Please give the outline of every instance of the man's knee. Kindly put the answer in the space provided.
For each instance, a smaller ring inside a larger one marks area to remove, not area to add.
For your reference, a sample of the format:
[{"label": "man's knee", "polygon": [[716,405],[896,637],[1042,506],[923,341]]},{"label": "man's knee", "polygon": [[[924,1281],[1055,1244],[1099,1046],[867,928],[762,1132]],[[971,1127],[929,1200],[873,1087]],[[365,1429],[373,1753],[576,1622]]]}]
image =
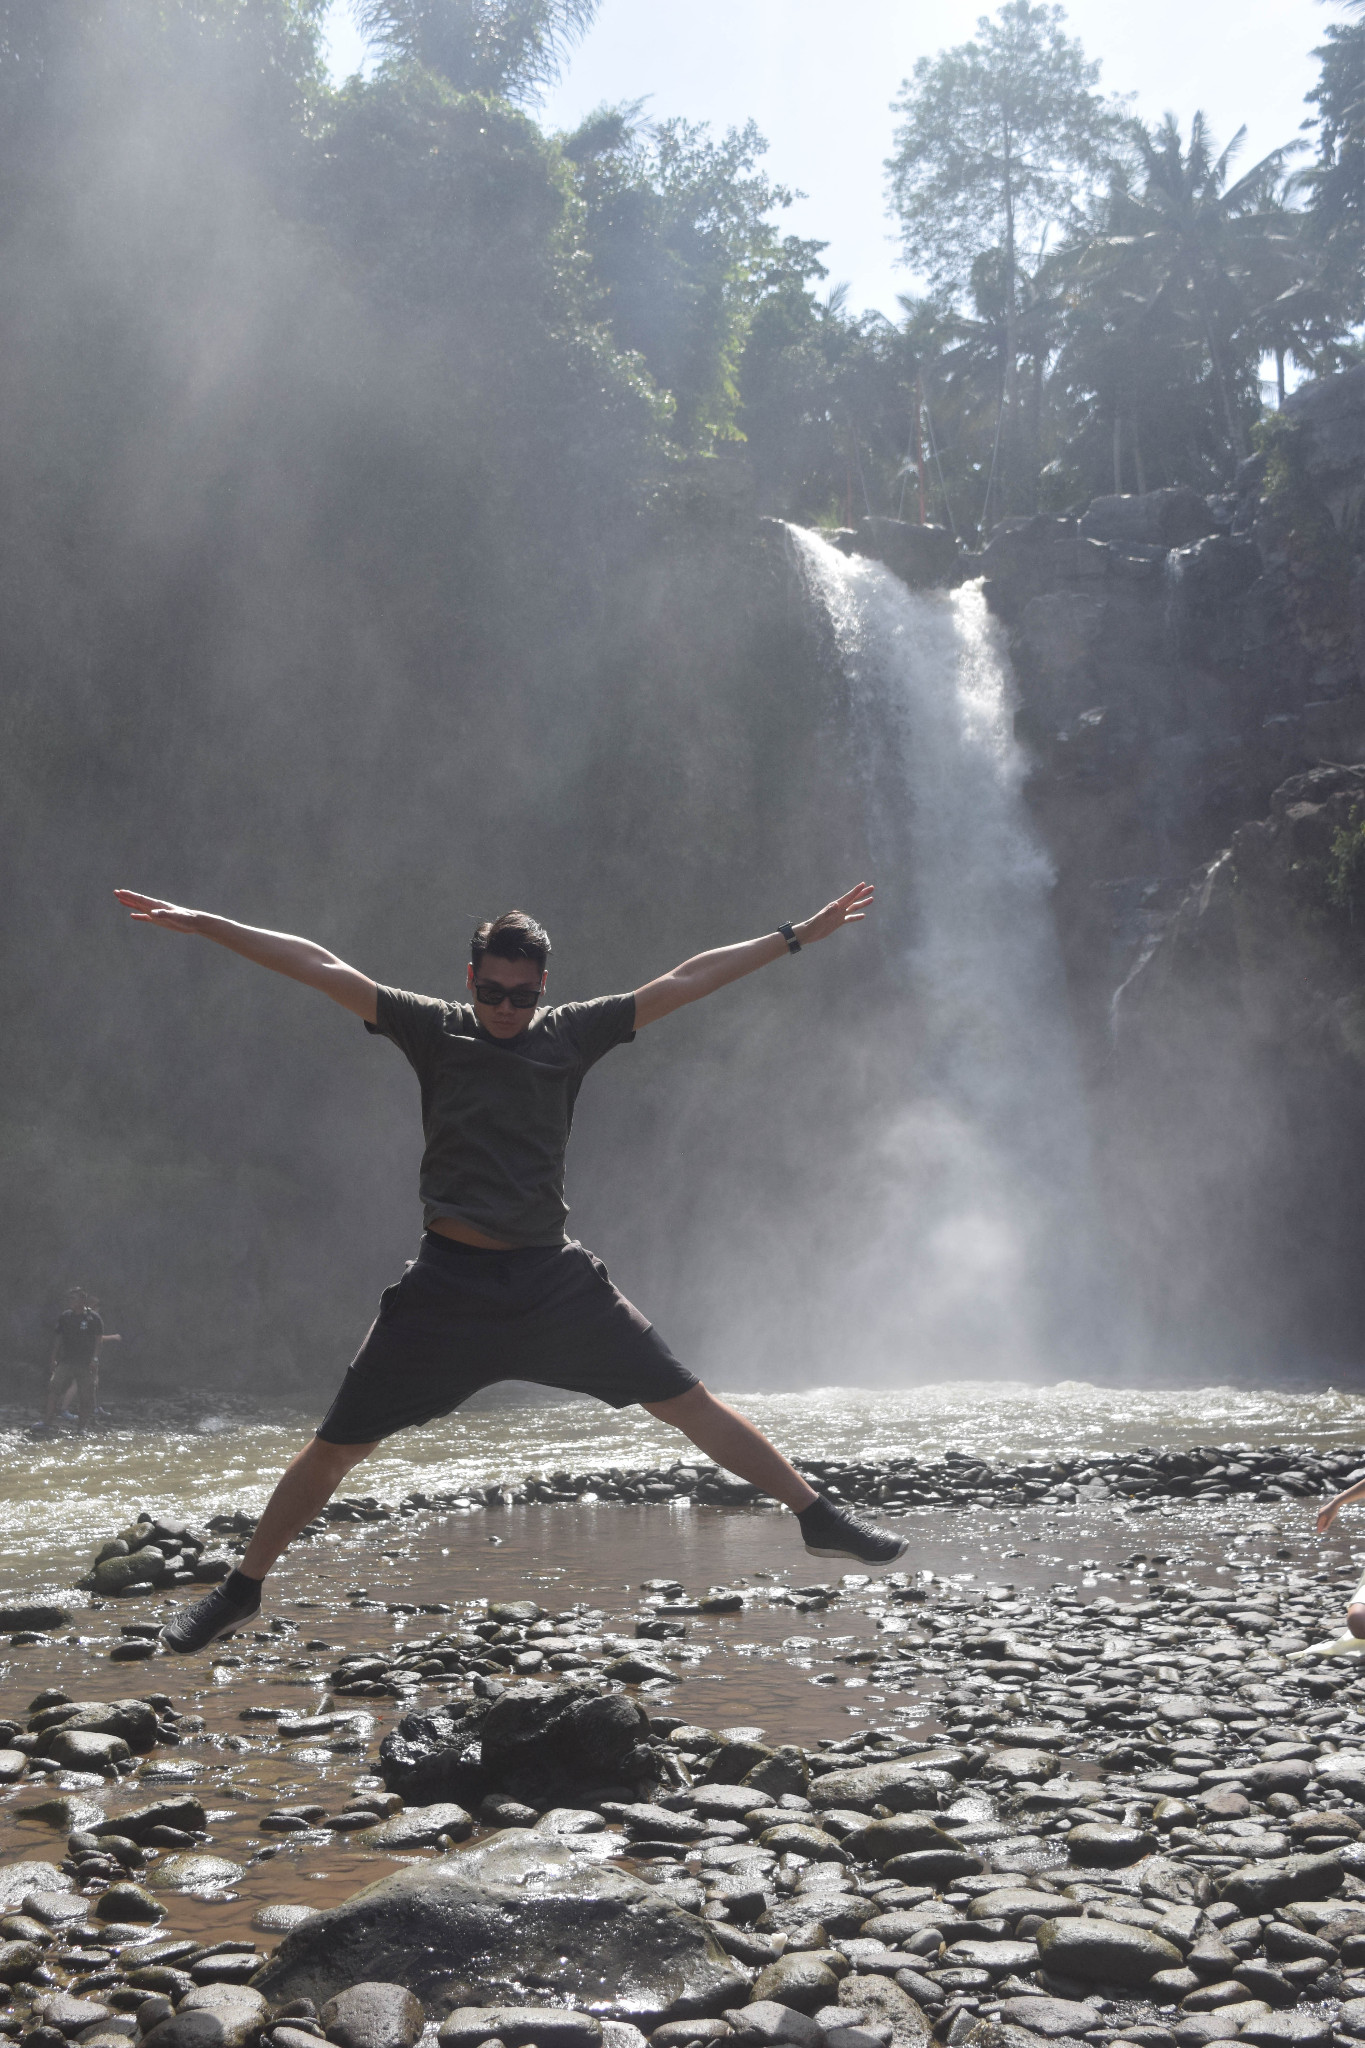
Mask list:
[{"label": "man's knee", "polygon": [[377,1442],[358,1444],[334,1444],[316,1435],[307,1447],[303,1455],[320,1467],[341,1477],[377,1449]]},{"label": "man's knee", "polygon": [[698,1416],[717,1405],[713,1397],[701,1382],[683,1393],[659,1402],[649,1402],[640,1404],[657,1419],[676,1427],[684,1428]]}]

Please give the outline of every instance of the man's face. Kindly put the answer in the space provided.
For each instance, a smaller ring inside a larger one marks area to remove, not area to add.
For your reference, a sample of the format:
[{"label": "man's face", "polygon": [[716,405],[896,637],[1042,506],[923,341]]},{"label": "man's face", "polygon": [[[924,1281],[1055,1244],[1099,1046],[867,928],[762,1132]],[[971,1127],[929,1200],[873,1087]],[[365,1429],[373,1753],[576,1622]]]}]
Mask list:
[{"label": "man's face", "polygon": [[495,1003],[480,1001],[477,988],[539,992],[545,987],[546,973],[529,960],[510,960],[485,953],[477,971],[471,962],[467,970],[467,985],[478,1022],[495,1038],[505,1040],[513,1039],[527,1029],[534,1016],[534,1007],[516,1008],[503,999]]}]

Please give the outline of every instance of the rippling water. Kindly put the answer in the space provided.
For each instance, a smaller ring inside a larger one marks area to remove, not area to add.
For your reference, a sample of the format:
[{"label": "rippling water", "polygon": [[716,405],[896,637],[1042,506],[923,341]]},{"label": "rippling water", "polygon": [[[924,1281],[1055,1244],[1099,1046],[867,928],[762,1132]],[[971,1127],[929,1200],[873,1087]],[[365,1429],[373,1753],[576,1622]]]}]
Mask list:
[{"label": "rippling water", "polygon": [[[891,1391],[830,1388],[803,1393],[745,1394],[738,1402],[779,1446],[795,1457],[884,1457],[959,1449],[1005,1460],[1042,1452],[1137,1446],[1177,1447],[1197,1442],[1353,1444],[1365,1441],[1365,1396],[1345,1392],[1287,1393],[1222,1386],[1180,1391],[1102,1388],[1075,1381],[1043,1387],[990,1381]],[[309,1434],[316,1417],[274,1407],[253,1418],[208,1414],[195,1428],[116,1427],[88,1439],[36,1441],[17,1431],[0,1434],[0,1589],[17,1592],[72,1584],[96,1543],[143,1508],[198,1519],[237,1507],[258,1511],[284,1462]],[[686,1450],[682,1439],[639,1409],[613,1411],[591,1402],[476,1407],[391,1441],[353,1475],[346,1490],[394,1501],[414,1487],[429,1490],[528,1473],[674,1462]]]}]

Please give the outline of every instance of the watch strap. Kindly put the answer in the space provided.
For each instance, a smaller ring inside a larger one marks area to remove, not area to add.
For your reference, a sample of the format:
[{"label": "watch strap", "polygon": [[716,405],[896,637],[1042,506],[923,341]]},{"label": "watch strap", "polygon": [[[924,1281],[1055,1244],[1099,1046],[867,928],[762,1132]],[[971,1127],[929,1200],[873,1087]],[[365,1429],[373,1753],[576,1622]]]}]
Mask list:
[{"label": "watch strap", "polygon": [[794,954],[802,950],[801,943],[795,936],[793,926],[789,921],[782,924],[777,928],[780,936],[785,940],[789,953]]}]

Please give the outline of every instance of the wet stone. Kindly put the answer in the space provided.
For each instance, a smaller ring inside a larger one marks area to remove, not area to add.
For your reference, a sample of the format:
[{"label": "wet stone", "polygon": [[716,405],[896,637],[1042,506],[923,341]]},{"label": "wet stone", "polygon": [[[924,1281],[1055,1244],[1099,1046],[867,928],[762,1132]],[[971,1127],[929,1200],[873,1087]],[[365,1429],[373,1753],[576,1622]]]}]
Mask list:
[{"label": "wet stone", "polygon": [[1079,2037],[1103,2023],[1098,2007],[1045,1996],[1033,1997],[1018,1996],[1001,2002],[1000,2017],[1006,2022],[1023,2028],[1033,2034],[1049,2040],[1070,2036]]},{"label": "wet stone", "polygon": [[109,1888],[95,1904],[94,1910],[98,1918],[109,1921],[150,1922],[164,1917],[166,1909],[141,1886],[130,1883],[117,1883]]},{"label": "wet stone", "polygon": [[748,2006],[729,2011],[724,2018],[737,2040],[745,2044],[755,2044],[755,2048],[820,2048],[825,2039],[825,2031],[817,2020],[809,2014],[777,2000],[756,1998]]},{"label": "wet stone", "polygon": [[840,1980],[816,1952],[783,1955],[760,1971],[751,1989],[754,2002],[772,2002],[809,2014],[836,1999]]},{"label": "wet stone", "polygon": [[[425,2018],[420,2001],[402,1985],[370,1981],[352,1986],[325,2004],[318,2016],[329,2041],[341,2048],[412,2048],[422,2033]],[[507,2048],[513,2047],[502,2035]]]},{"label": "wet stone", "polygon": [[113,2008],[92,2000],[59,1994],[42,2000],[38,2008],[45,2023],[68,2037],[113,2017]]},{"label": "wet stone", "polygon": [[[243,1866],[227,1858],[200,1852],[166,1854],[152,1868],[147,1881],[154,1890],[195,1893],[217,1890],[240,1881],[244,1873]],[[122,1887],[126,1890],[138,1889],[134,1887]]]},{"label": "wet stone", "polygon": [[439,1803],[424,1807],[412,1807],[357,1834],[357,1845],[368,1849],[391,1852],[436,1845],[444,1835],[461,1842],[473,1832],[473,1820],[465,1809],[453,1803]]},{"label": "wet stone", "polygon": [[[591,2014],[550,2007],[521,2006],[517,2007],[462,2007],[451,2013],[442,2023],[437,2037],[442,2048],[477,2048],[492,2036],[511,2048],[571,2048],[599,2048],[602,2038],[602,2024]],[[368,2048],[368,2044],[355,2043],[345,2048]]]},{"label": "wet stone", "polygon": [[1159,1970],[1182,1967],[1183,1957],[1174,1945],[1146,1929],[1100,1919],[1068,1919],[1045,1921],[1035,1936],[1040,1957],[1050,1972],[1086,1983],[1117,1984],[1141,1990]]},{"label": "wet stone", "polygon": [[700,1920],[615,1866],[589,1865],[570,1843],[518,1829],[497,1835],[481,1845],[389,1875],[287,1935],[257,1982],[273,2002],[304,1995],[320,2002],[359,1981],[403,1982],[429,2007],[515,2002],[537,1975],[569,2003],[652,2024],[673,2017],[712,2015],[735,2003],[746,1983]]},{"label": "wet stone", "polygon": [[1106,1823],[1088,1823],[1073,1828],[1066,1837],[1066,1845],[1072,1860],[1078,1864],[1097,1867],[1124,1867],[1137,1861],[1156,1847],[1156,1838],[1144,1830]]}]

